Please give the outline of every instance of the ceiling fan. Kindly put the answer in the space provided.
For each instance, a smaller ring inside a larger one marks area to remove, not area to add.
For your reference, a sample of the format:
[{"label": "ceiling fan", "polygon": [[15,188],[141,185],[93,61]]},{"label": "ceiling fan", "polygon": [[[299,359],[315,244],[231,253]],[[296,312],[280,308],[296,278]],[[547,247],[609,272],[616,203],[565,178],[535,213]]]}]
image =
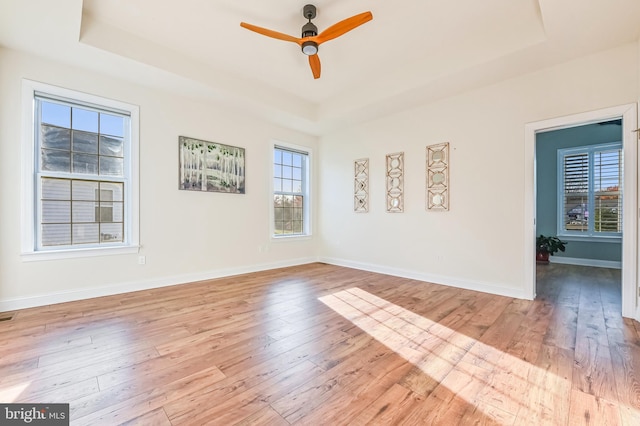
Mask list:
[{"label": "ceiling fan", "polygon": [[298,44],[301,48],[303,53],[309,57],[309,62],[314,78],[317,79],[320,77],[321,69],[320,61],[317,53],[320,44],[336,38],[373,19],[372,12],[365,12],[351,17],[341,21],[327,28],[319,34],[317,28],[311,21],[316,15],[316,6],[309,4],[304,6],[303,11],[303,17],[309,21],[302,28],[302,33],[300,38],[295,37],[275,31],[263,28],[243,22],[239,25],[247,29],[269,37]]}]

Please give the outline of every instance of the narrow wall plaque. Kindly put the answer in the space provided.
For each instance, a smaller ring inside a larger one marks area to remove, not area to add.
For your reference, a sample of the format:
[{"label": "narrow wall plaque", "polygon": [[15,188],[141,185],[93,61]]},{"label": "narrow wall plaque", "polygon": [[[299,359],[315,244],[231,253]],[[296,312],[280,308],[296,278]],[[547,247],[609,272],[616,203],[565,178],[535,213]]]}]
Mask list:
[{"label": "narrow wall plaque", "polygon": [[449,142],[426,146],[426,209],[432,211],[445,211],[449,210]]},{"label": "narrow wall plaque", "polygon": [[386,157],[386,208],[387,212],[400,213],[404,211],[404,156],[404,152],[389,154]]},{"label": "narrow wall plaque", "polygon": [[354,212],[366,213],[369,209],[369,158],[364,159],[359,159],[354,161]]}]

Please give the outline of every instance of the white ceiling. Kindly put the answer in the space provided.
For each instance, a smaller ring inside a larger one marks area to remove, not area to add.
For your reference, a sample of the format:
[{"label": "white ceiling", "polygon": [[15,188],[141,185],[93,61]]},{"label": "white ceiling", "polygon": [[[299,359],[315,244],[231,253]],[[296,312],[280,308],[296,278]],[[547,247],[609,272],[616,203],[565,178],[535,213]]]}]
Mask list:
[{"label": "white ceiling", "polygon": [[318,135],[344,124],[370,119],[425,102],[504,79],[638,39],[640,35],[640,0],[385,0],[315,0],[319,15],[313,20],[320,31],[348,17],[369,10],[373,15],[373,20],[340,37],[320,46],[322,77],[314,81],[306,58],[295,44],[266,37],[239,27],[242,21],[298,37],[303,24],[302,7],[311,0],[181,0],[0,0],[0,45],[41,55],[148,85],[174,89],[190,95],[222,101],[249,114],[259,114],[285,126]]}]

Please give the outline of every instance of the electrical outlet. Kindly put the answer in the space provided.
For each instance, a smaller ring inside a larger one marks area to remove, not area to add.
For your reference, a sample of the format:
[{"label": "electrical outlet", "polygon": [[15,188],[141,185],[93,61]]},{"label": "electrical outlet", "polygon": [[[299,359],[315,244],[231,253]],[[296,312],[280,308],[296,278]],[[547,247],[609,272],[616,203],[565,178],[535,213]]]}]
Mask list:
[{"label": "electrical outlet", "polygon": [[141,265],[145,265],[146,263],[146,256],[142,256],[144,255],[140,256],[139,255],[138,262]]}]

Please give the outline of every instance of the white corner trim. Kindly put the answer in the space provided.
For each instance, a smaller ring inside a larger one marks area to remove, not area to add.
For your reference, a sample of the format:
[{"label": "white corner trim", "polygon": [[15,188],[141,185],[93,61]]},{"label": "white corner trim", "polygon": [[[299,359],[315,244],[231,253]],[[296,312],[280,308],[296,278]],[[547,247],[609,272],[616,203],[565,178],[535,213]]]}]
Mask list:
[{"label": "white corner trim", "polygon": [[499,286],[489,283],[478,281],[474,281],[447,276],[432,274],[416,271],[397,268],[343,259],[327,257],[320,257],[320,262],[372,272],[400,277],[469,290],[520,299],[532,300],[532,297],[526,292],[524,288],[511,288]]},{"label": "white corner trim", "polygon": [[550,256],[549,259],[550,263],[565,264],[582,266],[599,267],[603,268],[622,269],[622,261],[609,261],[594,259],[573,258],[569,257]]},{"label": "white corner trim", "polygon": [[311,257],[305,258],[291,259],[284,261],[213,270],[200,273],[179,275],[161,278],[153,278],[144,280],[118,283],[111,285],[88,289],[79,289],[20,298],[0,300],[0,312],[12,311],[16,310],[87,299],[126,293],[188,283],[268,270],[317,262],[318,258]]}]

